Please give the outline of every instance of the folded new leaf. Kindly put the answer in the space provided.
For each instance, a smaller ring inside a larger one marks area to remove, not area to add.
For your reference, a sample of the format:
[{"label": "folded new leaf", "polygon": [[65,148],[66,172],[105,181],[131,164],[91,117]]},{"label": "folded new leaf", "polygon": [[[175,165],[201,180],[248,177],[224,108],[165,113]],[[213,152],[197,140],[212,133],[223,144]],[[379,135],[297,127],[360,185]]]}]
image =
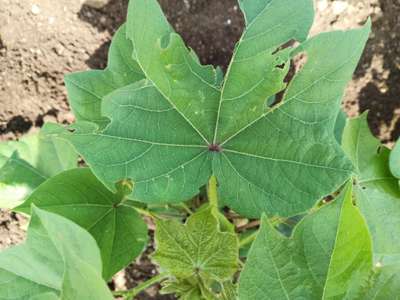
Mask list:
[{"label": "folded new leaf", "polygon": [[29,213],[32,204],[42,209],[58,214],[71,220],[87,230],[96,240],[100,249],[103,263],[103,277],[107,280],[117,272],[128,264],[142,252],[147,243],[147,226],[137,212],[125,198],[122,189],[115,195],[103,186],[91,172],[88,168],[80,168],[66,171],[50,179],[37,188],[23,204],[15,209],[20,212]]},{"label": "folded new leaf", "polygon": [[102,264],[100,254],[95,241],[88,232],[72,222],[58,215],[41,210],[33,206],[31,222],[29,226],[27,239],[25,243],[6,250],[0,253],[0,291],[1,299],[9,300],[14,299],[47,299],[74,300],[78,299],[93,300],[112,300],[112,296],[101,276],[102,270]]}]

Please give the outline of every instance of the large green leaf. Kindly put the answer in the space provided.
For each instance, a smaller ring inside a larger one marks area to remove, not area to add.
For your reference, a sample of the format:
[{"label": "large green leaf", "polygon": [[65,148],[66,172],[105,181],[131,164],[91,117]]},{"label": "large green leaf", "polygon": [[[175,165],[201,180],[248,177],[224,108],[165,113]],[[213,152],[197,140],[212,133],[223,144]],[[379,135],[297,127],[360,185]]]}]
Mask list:
[{"label": "large green leaf", "polygon": [[97,242],[100,248],[103,264],[103,278],[108,279],[118,271],[127,265],[138,255],[142,252],[147,242],[147,226],[132,206],[124,198],[123,194],[114,194],[105,188],[87,168],[80,168],[64,172],[50,179],[37,188],[23,204],[15,209],[28,214],[32,203],[40,208],[63,216],[73,221],[90,232]]},{"label": "large green leaf", "polygon": [[111,294],[101,277],[102,265],[99,251],[95,241],[87,232],[77,225],[62,217],[33,207],[32,217],[28,231],[26,243],[6,250],[0,253],[0,299],[8,300],[15,299],[23,300],[34,299],[54,299],[54,294],[58,295],[56,299],[69,300],[83,299],[88,300],[113,299]]},{"label": "large green leaf", "polygon": [[245,267],[240,276],[239,289],[240,300],[256,299],[346,299],[353,287],[358,287],[369,274],[372,267],[372,257],[371,240],[366,223],[358,210],[352,203],[352,193],[351,184],[348,184],[344,191],[333,203],[329,204],[303,219],[296,228],[292,237],[288,239],[276,231],[269,223],[267,218],[263,217],[261,229],[248,255]]},{"label": "large green leaf", "polygon": [[236,272],[238,265],[238,239],[234,233],[220,231],[218,221],[213,213],[211,208],[205,208],[189,217],[186,224],[182,224],[176,220],[157,220],[155,237],[156,243],[156,251],[153,257],[160,265],[178,279],[186,279],[198,276],[205,280],[213,279],[221,282],[230,278]]},{"label": "large green leaf", "polygon": [[[130,179],[135,182],[135,187],[130,197],[148,203],[184,201],[196,194],[213,173],[219,180],[221,202],[245,216],[258,217],[263,212],[273,215],[289,216],[305,211],[314,205],[317,200],[338,188],[351,174],[352,167],[335,140],[333,135],[340,99],[360,56],[369,32],[370,23],[358,30],[322,34],[304,42],[313,18],[311,0],[241,1],[247,17],[247,27],[236,49],[221,92],[216,79],[216,73],[210,66],[200,66],[195,56],[187,49],[179,36],[173,32],[156,0],[132,0],[128,9],[127,36],[134,45],[133,54],[147,79],[122,88],[107,96],[102,103],[102,115],[112,120],[104,130],[85,124],[75,126],[76,132],[68,137],[85,159],[97,177],[111,190],[119,180]],[[281,103],[271,108],[267,107],[267,98],[285,88],[283,80],[287,72],[290,58],[300,52],[307,52],[308,62],[291,82]],[[279,50],[282,45],[292,40],[303,42],[294,52],[292,48]],[[311,186],[310,181],[319,183]]]},{"label": "large green leaf", "polygon": [[19,142],[14,141],[6,142],[0,144],[0,154],[3,158],[3,163],[0,162],[0,207],[12,208],[19,204],[38,186],[48,178],[53,176],[65,170],[77,167],[78,155],[70,144],[64,140],[59,139],[56,135],[64,129],[55,124],[46,123],[38,134],[30,135],[23,138]]},{"label": "large green leaf", "polygon": [[366,219],[373,238],[375,261],[384,265],[394,262],[400,262],[400,216],[400,192],[397,179],[391,173],[389,167],[389,159],[390,151],[385,147],[371,134],[367,121],[367,113],[349,121],[346,126],[343,137],[343,148],[352,160],[356,170],[355,193],[357,203]]},{"label": "large green leaf", "polygon": [[92,121],[102,126],[107,123],[107,119],[102,116],[101,111],[101,102],[103,97],[113,91],[119,88],[135,82],[144,78],[144,75],[136,62],[132,57],[133,48],[126,38],[126,32],[125,25],[122,25],[113,38],[110,48],[108,58],[108,67],[104,70],[94,70],[70,74],[65,77],[65,82],[68,93],[69,102],[77,120],[84,121]]}]

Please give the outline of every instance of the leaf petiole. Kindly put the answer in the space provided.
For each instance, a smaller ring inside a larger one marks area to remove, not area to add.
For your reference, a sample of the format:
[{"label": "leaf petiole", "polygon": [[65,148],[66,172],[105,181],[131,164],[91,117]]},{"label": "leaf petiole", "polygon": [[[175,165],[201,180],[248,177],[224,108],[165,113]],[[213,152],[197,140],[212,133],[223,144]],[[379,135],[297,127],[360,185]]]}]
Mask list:
[{"label": "leaf petiole", "polygon": [[218,208],[218,203],[217,184],[217,180],[215,176],[213,175],[212,175],[209,180],[207,192],[208,196],[208,201],[209,199],[210,205],[214,208]]},{"label": "leaf petiole", "polygon": [[252,243],[255,239],[258,233],[258,230],[248,236],[239,241],[239,248],[242,248],[248,244]]},{"label": "leaf petiole", "polygon": [[161,273],[140,284],[134,288],[129,290],[123,291],[117,291],[113,292],[114,297],[115,296],[121,296],[125,299],[127,300],[132,299],[141,292],[145,290],[151,286],[162,281],[170,276],[169,273]]}]

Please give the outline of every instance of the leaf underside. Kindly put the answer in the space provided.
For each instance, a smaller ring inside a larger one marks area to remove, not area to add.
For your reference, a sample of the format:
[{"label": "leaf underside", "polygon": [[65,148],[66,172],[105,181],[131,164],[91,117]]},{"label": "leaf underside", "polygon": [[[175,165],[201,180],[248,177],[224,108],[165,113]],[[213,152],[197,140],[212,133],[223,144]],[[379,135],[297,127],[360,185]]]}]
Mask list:
[{"label": "leaf underside", "polygon": [[[115,183],[124,179],[134,180],[135,187],[130,197],[146,203],[178,202],[194,196],[213,174],[218,178],[220,196],[223,204],[248,217],[259,217],[264,211],[270,215],[290,216],[308,210],[319,199],[337,189],[351,175],[352,167],[335,140],[333,133],[343,91],[355,68],[369,33],[370,23],[361,29],[344,32],[325,33],[306,40],[313,18],[312,0],[240,1],[247,21],[246,28],[236,48],[222,87],[216,70],[209,66],[203,66],[169,25],[156,0],[131,0],[126,27],[126,38],[131,42],[132,54],[145,79],[133,81],[96,100],[97,113],[101,109],[101,117],[110,120],[105,128],[77,122],[74,134],[66,135],[90,166],[96,176],[111,190],[115,189]],[[267,99],[285,88],[284,79],[288,71],[291,57],[302,52],[307,53],[307,62],[286,89],[283,101],[271,108],[266,105]],[[301,42],[297,49],[280,47],[291,41]],[[70,93],[70,102],[74,103],[74,92]],[[96,122],[88,117],[81,120]]]}]

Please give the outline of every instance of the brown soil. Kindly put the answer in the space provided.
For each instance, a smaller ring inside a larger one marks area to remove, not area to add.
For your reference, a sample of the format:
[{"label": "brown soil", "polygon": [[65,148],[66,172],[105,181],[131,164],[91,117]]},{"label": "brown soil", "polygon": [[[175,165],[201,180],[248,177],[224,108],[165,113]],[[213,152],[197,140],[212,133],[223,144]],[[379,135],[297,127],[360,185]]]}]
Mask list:
[{"label": "brown soil", "polygon": [[[69,111],[63,80],[63,75],[70,72],[92,68],[104,68],[106,64],[106,57],[111,35],[124,20],[128,0],[112,0],[99,10],[81,4],[84,0],[0,0],[0,140],[14,139],[27,132],[41,126],[47,120],[69,123],[73,121],[73,117]],[[344,1],[324,0],[315,0],[317,15],[316,23],[312,30],[313,34],[334,29],[344,29],[361,26],[370,15],[373,22],[373,31],[360,64],[344,98],[344,108],[351,117],[369,109],[369,122],[374,134],[389,144],[400,136],[400,0],[348,0]],[[196,51],[203,63],[216,65],[226,68],[235,44],[241,33],[244,22],[238,7],[236,0],[159,0],[171,22],[190,47]],[[4,211],[0,211],[0,248],[20,242],[24,237],[25,219],[17,215]],[[155,269],[145,254],[139,262],[130,266],[122,276],[127,286],[154,275]],[[157,288],[150,294],[140,299],[166,299],[156,295]]]}]

